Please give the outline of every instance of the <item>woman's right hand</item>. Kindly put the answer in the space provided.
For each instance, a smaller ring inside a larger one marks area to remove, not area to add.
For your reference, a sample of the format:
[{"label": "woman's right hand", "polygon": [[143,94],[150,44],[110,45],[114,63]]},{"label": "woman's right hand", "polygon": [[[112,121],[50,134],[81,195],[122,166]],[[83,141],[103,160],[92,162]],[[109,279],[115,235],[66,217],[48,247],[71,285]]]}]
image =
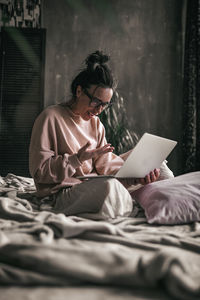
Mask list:
[{"label": "woman's right hand", "polygon": [[85,145],[78,151],[77,156],[79,160],[81,163],[85,161],[86,160],[91,159],[98,156],[109,152],[113,152],[114,148],[109,143],[101,147],[93,149],[88,149],[88,147],[92,144],[89,142],[87,142],[86,145]]}]

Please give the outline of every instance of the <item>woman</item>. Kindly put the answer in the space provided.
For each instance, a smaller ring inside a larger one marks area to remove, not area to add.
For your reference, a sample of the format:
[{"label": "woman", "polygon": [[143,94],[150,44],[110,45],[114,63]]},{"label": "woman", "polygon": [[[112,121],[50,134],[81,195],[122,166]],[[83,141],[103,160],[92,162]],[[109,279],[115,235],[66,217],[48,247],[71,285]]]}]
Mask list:
[{"label": "woman", "polygon": [[166,165],[162,166],[161,171],[157,169],[151,172],[144,179],[125,179],[121,180],[100,178],[82,182],[77,177],[93,173],[96,174],[115,174],[122,165],[128,154],[118,156],[113,153],[114,148],[106,140],[104,127],[97,116],[105,109],[108,109],[112,102],[112,98],[115,87],[115,82],[108,64],[109,57],[98,50],[87,57],[85,61],[86,66],[73,80],[71,86],[72,97],[70,101],[64,104],[54,105],[47,108],[40,114],[36,120],[33,128],[30,146],[30,154],[29,158],[30,172],[35,182],[37,190],[37,196],[42,197],[52,195],[54,210],[69,215],[77,215],[90,214],[91,217],[95,215],[105,218],[130,215],[133,207],[133,202],[130,194],[128,190],[129,187],[138,183],[145,184],[156,181],[161,178],[163,171],[168,173],[164,178],[173,176],[172,172],[168,169]]}]

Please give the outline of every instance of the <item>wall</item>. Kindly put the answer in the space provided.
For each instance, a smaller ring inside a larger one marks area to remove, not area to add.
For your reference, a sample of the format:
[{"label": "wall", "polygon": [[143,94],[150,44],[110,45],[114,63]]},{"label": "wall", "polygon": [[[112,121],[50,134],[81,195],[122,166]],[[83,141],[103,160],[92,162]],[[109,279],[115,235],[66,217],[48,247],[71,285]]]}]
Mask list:
[{"label": "wall", "polygon": [[79,69],[82,62],[88,53],[100,48],[112,55],[113,69],[119,81],[118,88],[119,93],[124,97],[127,107],[127,114],[135,131],[140,135],[145,131],[178,140],[179,144],[169,158],[169,165],[177,174],[181,173],[181,135],[182,79],[182,65],[184,34],[185,8],[186,0],[74,0],[42,0],[42,26],[47,29],[46,61],[45,106],[60,100],[65,96],[69,97],[69,86],[73,77]]}]

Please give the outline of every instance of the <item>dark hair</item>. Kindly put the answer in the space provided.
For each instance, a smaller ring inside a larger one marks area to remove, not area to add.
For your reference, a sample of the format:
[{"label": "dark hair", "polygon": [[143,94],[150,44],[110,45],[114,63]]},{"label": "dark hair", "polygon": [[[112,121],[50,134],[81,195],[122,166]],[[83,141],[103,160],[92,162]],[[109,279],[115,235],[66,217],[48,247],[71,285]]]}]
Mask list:
[{"label": "dark hair", "polygon": [[76,90],[78,85],[80,85],[83,89],[87,89],[88,88],[92,85],[97,85],[103,87],[108,87],[114,89],[116,85],[115,81],[112,74],[111,70],[107,64],[109,60],[109,56],[105,54],[104,55],[102,51],[95,51],[95,52],[89,55],[88,56],[84,62],[86,66],[73,80],[71,86],[71,90],[73,98],[77,97],[76,96]]}]

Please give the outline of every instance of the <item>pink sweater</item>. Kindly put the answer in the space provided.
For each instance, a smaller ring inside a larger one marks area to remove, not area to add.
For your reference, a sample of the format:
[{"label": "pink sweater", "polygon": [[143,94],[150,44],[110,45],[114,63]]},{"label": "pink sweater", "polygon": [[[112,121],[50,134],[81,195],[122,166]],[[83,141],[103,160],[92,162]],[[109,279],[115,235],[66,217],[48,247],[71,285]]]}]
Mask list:
[{"label": "pink sweater", "polygon": [[90,148],[100,147],[107,143],[105,136],[105,129],[98,117],[94,117],[88,121],[84,121],[80,116],[75,114],[67,107],[63,105],[54,105],[45,109],[37,118],[33,127],[29,153],[29,167],[31,176],[34,178],[37,190],[37,196],[42,197],[56,192],[61,188],[75,185],[81,183],[81,181],[75,177],[91,173],[102,174],[115,174],[123,164],[124,160],[113,153],[108,153],[96,158],[85,161],[81,164],[76,155],[79,149],[89,141],[91,142]]}]

